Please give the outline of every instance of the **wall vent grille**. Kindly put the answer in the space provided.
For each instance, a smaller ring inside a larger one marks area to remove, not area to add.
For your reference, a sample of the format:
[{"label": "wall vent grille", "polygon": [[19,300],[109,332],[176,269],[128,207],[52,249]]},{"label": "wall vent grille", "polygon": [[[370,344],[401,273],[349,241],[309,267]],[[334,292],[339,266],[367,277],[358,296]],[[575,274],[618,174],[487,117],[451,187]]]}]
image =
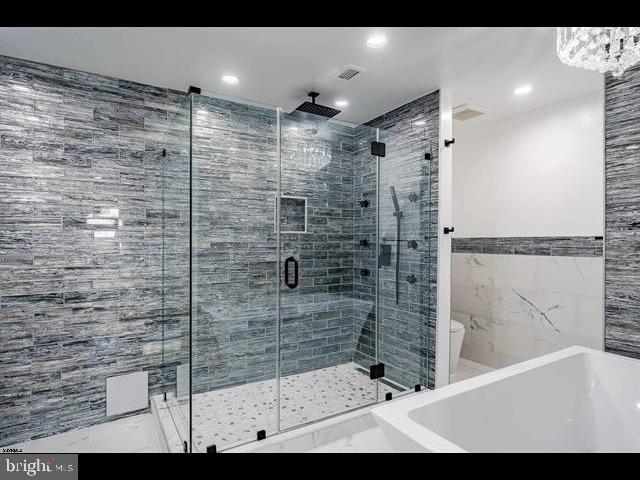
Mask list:
[{"label": "wall vent grille", "polygon": [[466,121],[484,114],[487,113],[486,108],[479,106],[467,103],[465,103],[454,108],[452,113],[455,120],[462,121]]}]

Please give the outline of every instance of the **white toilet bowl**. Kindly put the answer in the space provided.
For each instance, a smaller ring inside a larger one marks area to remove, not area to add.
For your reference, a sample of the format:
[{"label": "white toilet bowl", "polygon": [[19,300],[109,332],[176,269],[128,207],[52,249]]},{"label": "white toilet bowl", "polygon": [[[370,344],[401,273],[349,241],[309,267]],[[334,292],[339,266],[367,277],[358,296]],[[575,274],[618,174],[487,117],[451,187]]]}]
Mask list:
[{"label": "white toilet bowl", "polygon": [[465,331],[463,324],[452,319],[450,323],[450,375],[456,372],[457,367],[463,342]]}]

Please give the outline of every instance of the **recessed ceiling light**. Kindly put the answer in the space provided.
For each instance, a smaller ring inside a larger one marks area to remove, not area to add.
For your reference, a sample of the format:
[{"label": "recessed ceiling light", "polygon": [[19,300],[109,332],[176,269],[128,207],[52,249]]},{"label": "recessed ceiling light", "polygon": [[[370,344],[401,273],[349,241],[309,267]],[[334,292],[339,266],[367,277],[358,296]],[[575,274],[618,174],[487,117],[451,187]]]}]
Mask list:
[{"label": "recessed ceiling light", "polygon": [[532,90],[532,86],[528,84],[527,85],[523,85],[519,86],[514,90],[514,94],[519,96],[529,94]]},{"label": "recessed ceiling light", "polygon": [[239,83],[239,78],[233,75],[226,75],[222,77],[222,81],[227,84],[230,85],[235,85]]},{"label": "recessed ceiling light", "polygon": [[334,105],[339,108],[343,108],[348,106],[349,104],[347,100],[338,100],[334,102]]},{"label": "recessed ceiling light", "polygon": [[427,123],[426,122],[425,120],[418,120],[414,122],[414,125],[419,126],[423,126]]},{"label": "recessed ceiling light", "polygon": [[378,48],[383,47],[387,42],[387,38],[382,35],[373,35],[367,39],[367,45],[372,48]]}]

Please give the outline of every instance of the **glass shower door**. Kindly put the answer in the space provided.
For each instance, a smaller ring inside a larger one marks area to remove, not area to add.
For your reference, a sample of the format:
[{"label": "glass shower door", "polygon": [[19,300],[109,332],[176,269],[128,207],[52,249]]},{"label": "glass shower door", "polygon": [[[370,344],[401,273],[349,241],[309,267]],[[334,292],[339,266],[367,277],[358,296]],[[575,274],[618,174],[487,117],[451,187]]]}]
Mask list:
[{"label": "glass shower door", "polygon": [[[386,147],[386,156],[380,158],[378,190],[378,232],[381,249],[385,252],[379,265],[378,296],[379,360],[385,364],[385,385],[395,388],[396,394],[434,386],[434,366],[430,359],[435,357],[436,295],[437,236],[437,130],[434,137],[428,125],[402,134],[387,130],[379,129],[379,137]],[[385,397],[381,391],[380,400]]]},{"label": "glass shower door", "polygon": [[[378,381],[369,379],[369,363],[356,363],[356,347],[362,324],[354,325],[354,275],[360,277],[361,266],[354,266],[354,250],[359,249],[375,250],[375,240],[368,234],[368,247],[361,246],[359,239],[354,238],[354,214],[360,215],[362,208],[354,199],[353,184],[354,157],[360,152],[372,166],[375,162],[369,151],[356,152],[356,129],[314,115],[295,112],[281,116],[281,174],[279,212],[281,281],[280,286],[280,393],[279,397],[280,429],[284,430],[376,402]],[[369,266],[363,281],[374,286],[373,275],[374,267]],[[375,341],[373,336],[370,351],[375,361]],[[374,295],[369,296],[369,310],[373,310]],[[369,232],[374,231],[374,225],[369,225]]]}]

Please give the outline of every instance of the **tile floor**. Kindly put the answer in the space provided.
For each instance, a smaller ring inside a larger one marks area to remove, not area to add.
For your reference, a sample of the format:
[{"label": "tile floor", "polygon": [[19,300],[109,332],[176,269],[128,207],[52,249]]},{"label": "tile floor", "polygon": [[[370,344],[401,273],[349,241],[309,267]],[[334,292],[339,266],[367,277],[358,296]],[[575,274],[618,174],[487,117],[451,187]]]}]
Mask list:
[{"label": "tile floor", "polygon": [[[265,429],[268,435],[276,432],[277,418],[277,398],[275,380],[269,380],[196,394],[193,398],[193,438],[195,451],[206,451],[206,446],[215,444],[218,450],[255,440],[257,431]],[[375,383],[356,363],[347,363],[282,378],[281,387],[280,417],[282,430],[372,403],[376,396]],[[182,449],[181,443],[175,439],[175,429],[182,433],[183,439],[188,423],[188,403],[187,399],[178,401],[180,408],[171,408],[172,416],[161,415],[160,420],[171,450]],[[378,394],[382,399],[387,392],[399,393],[399,390],[380,382]],[[162,403],[160,395],[152,399],[157,406]],[[176,401],[169,397],[169,405]],[[163,413],[160,405],[157,412]]]},{"label": "tile floor", "polygon": [[450,383],[455,383],[485,373],[495,370],[495,369],[485,365],[469,360],[463,358],[459,358],[458,366],[455,373],[450,375]]},{"label": "tile floor", "polygon": [[[165,451],[167,446],[171,452],[183,452],[183,440],[188,430],[188,402],[169,397],[169,402],[164,402],[160,394],[152,398],[152,410],[156,418],[149,413],[124,418],[85,428],[9,446],[27,452],[39,453],[90,452],[125,452],[140,453]],[[197,394],[193,397],[194,451],[205,452],[208,445],[215,444],[221,449],[254,440],[257,431],[263,429],[269,434],[275,433],[277,419],[275,381],[270,380]],[[299,374],[283,377],[281,384],[281,423],[282,430],[369,404],[375,402],[376,386],[363,369],[353,362]],[[400,393],[400,389],[380,382],[378,394],[381,400],[387,392]],[[180,408],[169,409],[172,402]]]},{"label": "tile floor", "polygon": [[146,413],[111,421],[85,428],[54,435],[9,446],[8,448],[20,449],[26,453],[84,453],[88,452],[97,453],[152,453],[165,451],[157,427],[151,414]]}]

